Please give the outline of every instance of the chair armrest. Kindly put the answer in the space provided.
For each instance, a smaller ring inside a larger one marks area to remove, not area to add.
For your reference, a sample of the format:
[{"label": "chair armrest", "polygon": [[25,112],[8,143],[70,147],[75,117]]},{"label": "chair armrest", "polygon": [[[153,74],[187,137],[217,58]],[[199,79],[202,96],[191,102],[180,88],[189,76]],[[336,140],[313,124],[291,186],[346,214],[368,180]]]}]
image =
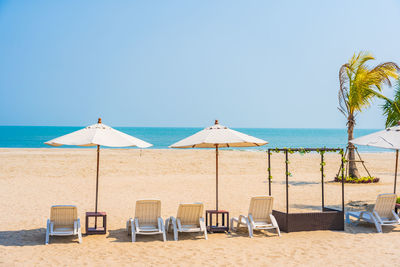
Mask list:
[{"label": "chair armrest", "polygon": [[54,229],[54,222],[50,221],[50,233],[53,233]]},{"label": "chair armrest", "polygon": [[138,218],[134,218],[134,222],[136,231],[137,232],[141,231],[138,229],[140,229],[139,226]]},{"label": "chair armrest", "polygon": [[[135,222],[133,218],[129,218],[128,221],[129,226],[130,224],[131,230],[132,232],[132,230],[135,231]],[[127,229],[128,231],[130,230],[128,229]]]},{"label": "chair armrest", "polygon": [[373,213],[371,212],[374,212],[375,206],[375,205],[376,204],[369,204],[365,207],[365,211]]},{"label": "chair armrest", "polygon": [[164,226],[164,222],[162,218],[160,217],[157,218],[158,222],[158,228],[160,232],[164,232],[165,228]]},{"label": "chair armrest", "polygon": [[273,226],[279,227],[278,222],[277,224],[276,218],[272,215],[274,214],[270,214],[270,219]]},{"label": "chair armrest", "polygon": [[168,219],[170,219],[170,223],[172,224],[173,228],[175,228],[176,230],[177,225],[177,221],[175,217],[172,216]]},{"label": "chair armrest", "polygon": [[250,224],[251,222],[252,227],[255,228],[255,224],[254,220],[252,216],[252,214],[248,214],[248,219]]},{"label": "chair armrest", "polygon": [[200,217],[199,219],[200,229],[203,231],[207,230],[206,229],[205,221],[203,217]]},{"label": "chair armrest", "polygon": [[375,217],[376,221],[377,219],[379,223],[382,224],[383,224],[383,223],[378,213],[374,210],[373,213],[370,214]]},{"label": "chair armrest", "polygon": [[[244,215],[239,215],[237,223],[237,227],[240,227],[240,225],[245,224],[247,225],[249,222],[248,218]],[[243,222],[244,219],[244,224]]]},{"label": "chair armrest", "polygon": [[178,230],[181,231],[182,231],[182,227],[181,222],[179,218],[177,218],[176,221]]}]

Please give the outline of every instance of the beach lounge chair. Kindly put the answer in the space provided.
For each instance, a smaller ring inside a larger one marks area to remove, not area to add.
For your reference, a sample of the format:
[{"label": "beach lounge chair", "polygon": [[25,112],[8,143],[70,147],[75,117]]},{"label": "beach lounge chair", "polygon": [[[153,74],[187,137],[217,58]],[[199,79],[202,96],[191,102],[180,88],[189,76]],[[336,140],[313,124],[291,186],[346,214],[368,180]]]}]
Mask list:
[{"label": "beach lounge chair", "polygon": [[135,215],[134,219],[131,218],[127,221],[126,226],[128,234],[132,236],[132,242],[136,242],[136,235],[139,234],[145,235],[162,234],[163,238],[163,241],[166,241],[166,237],[164,223],[161,217],[161,200],[137,200],[135,210]]},{"label": "beach lounge chair", "polygon": [[[243,225],[243,226],[248,228],[249,237],[253,238],[253,230],[262,230],[275,229],[278,235],[280,236],[280,231],[279,227],[275,218],[272,214],[273,201],[273,197],[267,196],[260,196],[256,197],[252,197],[250,203],[249,211],[248,212],[248,216],[240,215],[239,218],[235,217],[231,218],[230,225],[232,231],[234,231]],[[238,224],[234,227],[234,223]]]},{"label": "beach lounge chair", "polygon": [[79,243],[82,243],[82,236],[81,231],[80,220],[77,215],[77,207],[70,205],[56,205],[51,207],[50,217],[47,221],[47,226],[45,244],[47,245],[49,242],[49,236],[61,236],[74,235],[78,235]]},{"label": "beach lounge chair", "polygon": [[179,204],[178,210],[176,218],[172,216],[166,220],[165,226],[168,233],[172,226],[174,233],[174,240],[177,241],[178,239],[178,232],[200,232],[204,233],[205,238],[207,241],[207,231],[204,218],[203,217],[203,213],[204,207],[202,203],[195,203],[189,204]]},{"label": "beach lounge chair", "polygon": [[350,223],[350,216],[357,218],[356,225],[362,220],[374,224],[376,228],[378,233],[382,233],[382,226],[395,225],[400,224],[400,220],[399,216],[395,212],[395,206],[397,197],[396,194],[388,194],[382,194],[378,195],[376,202],[373,209],[369,209],[364,211],[346,211],[346,223]]}]

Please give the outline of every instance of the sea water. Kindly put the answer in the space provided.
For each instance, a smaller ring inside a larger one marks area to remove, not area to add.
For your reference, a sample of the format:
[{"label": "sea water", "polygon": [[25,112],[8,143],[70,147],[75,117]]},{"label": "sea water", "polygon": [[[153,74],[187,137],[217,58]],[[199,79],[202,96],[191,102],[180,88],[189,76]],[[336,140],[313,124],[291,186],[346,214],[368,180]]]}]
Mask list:
[{"label": "sea water", "polygon": [[[268,145],[262,147],[244,148],[227,148],[229,149],[252,150],[263,150],[277,147],[281,148],[286,147],[290,148],[299,147],[316,148],[320,147],[337,148],[345,148],[347,141],[347,129],[294,129],[286,128],[282,129],[274,128],[233,128],[233,129],[253,136],[268,141]],[[0,147],[7,148],[42,148],[49,147],[44,142],[80,129],[84,127],[33,126],[0,126]],[[116,129],[136,137],[153,144],[150,149],[165,149],[172,144],[203,129],[201,128],[185,128],[163,127],[114,127]],[[354,136],[358,137],[378,131],[380,129],[355,129]],[[364,146],[360,146],[358,151],[369,152],[382,152],[387,150]]]}]

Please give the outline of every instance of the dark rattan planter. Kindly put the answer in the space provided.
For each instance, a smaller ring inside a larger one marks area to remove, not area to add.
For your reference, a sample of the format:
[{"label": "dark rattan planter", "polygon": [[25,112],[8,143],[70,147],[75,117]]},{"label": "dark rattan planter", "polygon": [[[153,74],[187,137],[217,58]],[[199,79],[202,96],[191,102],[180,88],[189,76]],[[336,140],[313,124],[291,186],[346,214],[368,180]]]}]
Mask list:
[{"label": "dark rattan planter", "polygon": [[323,212],[299,213],[289,213],[273,210],[273,214],[277,220],[280,230],[288,233],[291,232],[305,231],[324,230],[344,230],[344,213],[341,211],[325,208]]}]

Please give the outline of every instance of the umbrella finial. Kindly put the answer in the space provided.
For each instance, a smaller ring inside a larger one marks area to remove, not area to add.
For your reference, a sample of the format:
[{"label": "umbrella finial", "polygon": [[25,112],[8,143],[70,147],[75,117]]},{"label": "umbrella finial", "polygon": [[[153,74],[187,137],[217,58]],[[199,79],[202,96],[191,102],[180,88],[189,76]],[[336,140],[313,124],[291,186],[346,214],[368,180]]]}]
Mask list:
[{"label": "umbrella finial", "polygon": [[218,120],[215,120],[215,125],[218,125],[219,124]]},{"label": "umbrella finial", "polygon": [[101,118],[98,118],[98,124],[101,124],[102,122]]}]

